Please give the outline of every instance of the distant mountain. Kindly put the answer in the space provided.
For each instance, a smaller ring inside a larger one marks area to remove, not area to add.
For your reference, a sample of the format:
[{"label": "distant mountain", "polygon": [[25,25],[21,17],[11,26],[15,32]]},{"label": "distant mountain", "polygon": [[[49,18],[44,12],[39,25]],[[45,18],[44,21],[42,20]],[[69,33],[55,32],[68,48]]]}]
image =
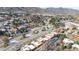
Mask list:
[{"label": "distant mountain", "polygon": [[79,15],[79,10],[72,9],[66,8],[47,8],[46,10],[50,13],[58,14],[62,14],[73,15]]},{"label": "distant mountain", "polygon": [[79,15],[79,10],[72,9],[66,8],[55,8],[49,7],[51,8],[45,8],[33,7],[0,7],[0,14],[2,12],[9,13],[7,12],[16,13],[28,13],[41,14],[59,14],[72,15]]}]

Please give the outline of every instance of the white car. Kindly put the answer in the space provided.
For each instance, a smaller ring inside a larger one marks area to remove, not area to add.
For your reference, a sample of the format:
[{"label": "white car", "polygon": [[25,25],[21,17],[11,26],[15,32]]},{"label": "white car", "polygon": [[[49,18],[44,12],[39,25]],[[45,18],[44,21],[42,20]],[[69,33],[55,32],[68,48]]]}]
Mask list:
[{"label": "white car", "polygon": [[9,44],[15,44],[19,42],[15,39],[10,39],[9,42]]},{"label": "white car", "polygon": [[25,37],[27,38],[33,36],[30,34],[26,34]]}]

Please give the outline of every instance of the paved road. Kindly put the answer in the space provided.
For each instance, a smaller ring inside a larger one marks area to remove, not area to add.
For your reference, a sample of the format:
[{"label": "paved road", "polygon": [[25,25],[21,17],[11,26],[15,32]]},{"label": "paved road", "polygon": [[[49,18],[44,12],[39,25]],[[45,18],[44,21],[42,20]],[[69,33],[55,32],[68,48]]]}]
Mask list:
[{"label": "paved road", "polygon": [[63,21],[63,23],[67,24],[71,24],[79,27],[79,24],[77,23],[67,21]]}]

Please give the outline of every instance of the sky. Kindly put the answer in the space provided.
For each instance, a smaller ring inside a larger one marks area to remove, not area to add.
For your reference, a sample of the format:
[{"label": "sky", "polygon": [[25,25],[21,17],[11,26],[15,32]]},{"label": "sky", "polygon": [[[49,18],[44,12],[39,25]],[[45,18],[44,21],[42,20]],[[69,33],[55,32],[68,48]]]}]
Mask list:
[{"label": "sky", "polygon": [[1,0],[0,3],[0,7],[43,7],[41,8],[50,7],[63,7],[68,8],[79,9],[79,0]]}]

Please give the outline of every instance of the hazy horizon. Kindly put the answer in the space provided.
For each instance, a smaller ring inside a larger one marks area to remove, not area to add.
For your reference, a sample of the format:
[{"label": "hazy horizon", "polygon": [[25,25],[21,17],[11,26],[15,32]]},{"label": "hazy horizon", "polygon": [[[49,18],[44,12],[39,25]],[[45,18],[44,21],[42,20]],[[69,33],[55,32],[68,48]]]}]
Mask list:
[{"label": "hazy horizon", "polygon": [[[2,3],[0,1],[1,6],[0,4],[1,8],[2,6],[5,7],[57,7],[70,8],[79,10],[79,0],[41,0],[37,1],[39,0],[35,0],[21,1],[17,1],[19,2],[13,1],[7,1],[3,0],[5,1]],[[11,2],[13,3],[10,3]],[[19,5],[19,3],[20,3],[20,4]]]},{"label": "hazy horizon", "polygon": [[41,8],[45,8],[43,9],[48,8],[67,8],[72,9],[79,10],[79,7],[39,7]]}]

